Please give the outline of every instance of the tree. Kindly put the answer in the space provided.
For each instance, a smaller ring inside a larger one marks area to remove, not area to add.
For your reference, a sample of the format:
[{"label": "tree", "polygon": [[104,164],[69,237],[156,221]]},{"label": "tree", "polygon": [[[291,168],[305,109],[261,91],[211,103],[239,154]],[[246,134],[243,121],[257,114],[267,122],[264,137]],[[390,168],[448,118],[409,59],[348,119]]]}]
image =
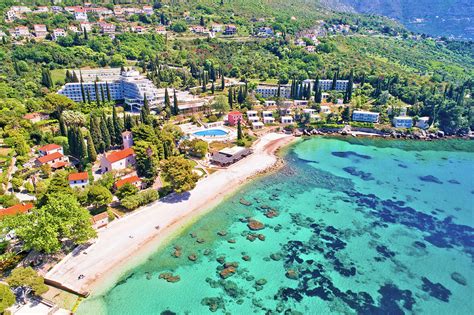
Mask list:
[{"label": "tree", "polygon": [[60,132],[61,136],[67,136],[67,130],[62,114],[59,117],[59,122]]},{"label": "tree", "polygon": [[218,112],[221,116],[224,113],[228,112],[230,109],[230,107],[227,99],[224,95],[220,95],[216,97],[211,105],[214,111]]},{"label": "tree", "polygon": [[37,273],[33,268],[29,267],[18,267],[13,270],[11,274],[6,280],[9,285],[14,288],[24,288],[25,297],[28,292],[32,291],[36,295],[40,295],[48,291],[49,288],[44,284],[44,278],[37,274]]},{"label": "tree", "polygon": [[111,145],[111,139],[109,131],[107,125],[106,118],[104,113],[102,113],[102,115],[100,119],[100,123],[99,127],[100,127],[101,138],[103,142],[103,146],[105,151],[109,150]]},{"label": "tree", "polygon": [[105,149],[104,146],[104,142],[103,144],[101,132],[97,118],[95,117],[91,114],[90,116],[90,120],[89,127],[90,135],[94,144],[94,146],[98,152],[103,153]]},{"label": "tree", "polygon": [[134,148],[135,154],[137,174],[148,179],[152,179],[156,178],[157,174],[157,170],[159,161],[160,153],[156,145],[148,141],[139,140],[135,142],[133,148]]},{"label": "tree", "polygon": [[166,87],[165,91],[165,95],[164,100],[165,108],[170,109],[171,109],[171,104],[169,95],[168,90]]},{"label": "tree", "polygon": [[225,78],[223,74],[221,74],[221,90],[224,91],[225,87]]},{"label": "tree", "polygon": [[242,141],[243,139],[243,135],[241,123],[241,121],[239,118],[237,125],[237,139],[238,141]]},{"label": "tree", "polygon": [[191,190],[195,187],[198,177],[193,171],[194,166],[190,161],[180,156],[172,156],[167,160],[163,161],[161,165],[162,175],[165,180],[170,184],[170,188],[177,193],[182,193]]},{"label": "tree", "polygon": [[353,88],[353,70],[351,70],[348,83],[346,90],[346,92],[344,98],[344,103],[346,103],[346,104],[350,102],[352,98]]},{"label": "tree", "polygon": [[230,108],[233,108],[233,96],[232,87],[230,87],[228,91],[228,103]]},{"label": "tree", "polygon": [[129,196],[132,196],[138,193],[138,188],[134,185],[130,183],[126,183],[120,187],[115,194],[120,200]]},{"label": "tree", "polygon": [[187,26],[185,22],[183,21],[176,21],[178,22],[174,22],[171,26],[171,30],[177,33],[182,33],[186,32],[187,28]]},{"label": "tree", "polygon": [[331,88],[331,90],[336,90],[338,76],[338,72],[336,71],[335,70],[333,77]]},{"label": "tree", "polygon": [[116,108],[117,107],[113,106],[112,116],[113,126],[113,131],[114,143],[117,145],[122,145],[123,140],[122,137],[122,131],[123,127],[121,125],[120,121],[117,116]]},{"label": "tree", "polygon": [[87,149],[87,153],[88,159],[90,163],[94,163],[95,162],[97,158],[97,154],[94,143],[91,136],[90,132],[88,132],[87,135],[86,139]]},{"label": "tree", "polygon": [[201,158],[205,157],[208,151],[208,144],[206,141],[198,139],[193,139],[190,144],[190,154],[196,157]]},{"label": "tree", "polygon": [[348,122],[350,121],[350,108],[351,107],[347,106],[345,108],[344,106],[343,112],[342,110],[341,116],[343,120],[343,121]]},{"label": "tree", "polygon": [[173,98],[174,96],[173,103],[173,115],[178,115],[179,113],[178,101],[176,91],[174,88],[174,93]]},{"label": "tree", "polygon": [[84,243],[97,234],[91,226],[90,215],[88,211],[80,206],[76,199],[69,189],[69,192],[48,193],[43,200],[43,206],[33,209],[30,213],[7,217],[2,222],[3,227],[9,230],[15,230],[16,235],[23,243],[23,247],[27,250],[33,249],[39,251],[49,253],[57,252],[61,247],[62,241],[69,240],[76,244],[80,244]]},{"label": "tree", "polygon": [[102,207],[107,205],[111,202],[113,197],[110,191],[106,188],[102,186],[98,185],[93,185],[88,188],[87,195],[87,202],[97,208]]},{"label": "tree", "polygon": [[106,83],[106,89],[107,101],[110,102],[111,102],[112,99],[111,96],[110,88],[107,81]]},{"label": "tree", "polygon": [[53,81],[52,80],[50,70],[46,68],[43,68],[42,71],[41,75],[42,75],[41,81],[42,85],[43,85],[48,88],[52,88],[54,85]]},{"label": "tree", "polygon": [[8,286],[4,284],[0,284],[0,312],[3,313],[4,311],[15,303],[15,296],[11,290]]}]

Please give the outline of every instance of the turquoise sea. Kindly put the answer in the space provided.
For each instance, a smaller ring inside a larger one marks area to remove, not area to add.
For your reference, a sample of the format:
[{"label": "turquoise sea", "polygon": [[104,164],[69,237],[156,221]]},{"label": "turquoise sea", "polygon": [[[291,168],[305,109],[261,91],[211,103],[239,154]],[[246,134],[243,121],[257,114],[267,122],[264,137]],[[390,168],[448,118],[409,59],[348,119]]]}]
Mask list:
[{"label": "turquoise sea", "polygon": [[[427,142],[350,138],[312,138],[302,140],[288,149],[284,155],[286,166],[279,171],[251,182],[152,255],[141,265],[124,273],[123,277],[103,295],[91,297],[81,303],[77,314],[207,314],[213,312],[223,314],[474,314],[474,142],[458,140]],[[253,231],[248,228],[249,218],[264,224],[262,229]],[[180,277],[178,282],[168,282],[158,276],[165,273]],[[229,276],[223,280],[220,273]]]}]

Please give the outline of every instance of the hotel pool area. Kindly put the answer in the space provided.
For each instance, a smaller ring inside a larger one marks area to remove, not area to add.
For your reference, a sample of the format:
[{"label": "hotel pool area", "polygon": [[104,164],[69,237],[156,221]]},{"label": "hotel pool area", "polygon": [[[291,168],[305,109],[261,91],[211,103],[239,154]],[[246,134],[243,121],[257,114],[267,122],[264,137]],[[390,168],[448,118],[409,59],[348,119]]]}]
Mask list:
[{"label": "hotel pool area", "polygon": [[193,133],[193,135],[200,137],[214,137],[218,136],[219,137],[228,135],[228,132],[224,130],[220,129],[208,129],[199,131]]}]

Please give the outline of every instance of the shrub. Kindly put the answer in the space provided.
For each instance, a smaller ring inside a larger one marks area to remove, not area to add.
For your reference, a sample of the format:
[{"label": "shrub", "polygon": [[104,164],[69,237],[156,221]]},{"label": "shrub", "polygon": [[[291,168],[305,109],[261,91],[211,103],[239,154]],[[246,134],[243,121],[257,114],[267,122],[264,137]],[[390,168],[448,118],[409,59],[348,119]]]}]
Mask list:
[{"label": "shrub", "polygon": [[121,202],[122,206],[129,210],[133,210],[139,207],[150,203],[157,200],[158,198],[158,193],[156,190],[152,189],[148,189],[138,193],[134,195],[128,196],[122,199]]}]

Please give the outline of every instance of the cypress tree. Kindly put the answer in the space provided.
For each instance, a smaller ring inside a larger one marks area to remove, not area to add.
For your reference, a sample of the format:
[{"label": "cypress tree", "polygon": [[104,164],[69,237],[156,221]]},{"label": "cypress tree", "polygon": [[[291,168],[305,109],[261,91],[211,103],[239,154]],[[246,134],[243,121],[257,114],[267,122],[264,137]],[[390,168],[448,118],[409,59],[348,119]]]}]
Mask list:
[{"label": "cypress tree", "polygon": [[345,95],[344,99],[344,103],[348,103],[350,102],[352,98],[353,86],[353,70],[351,70],[349,78],[349,81],[347,86]]},{"label": "cypress tree", "polygon": [[320,86],[315,96],[315,102],[319,104],[322,102],[322,89]]},{"label": "cypress tree", "polygon": [[106,84],[106,90],[107,98],[108,102],[111,102],[111,96],[110,89],[107,81]]},{"label": "cypress tree", "polygon": [[61,114],[59,117],[59,122],[60,132],[61,136],[67,136],[67,129],[63,118]]},{"label": "cypress tree", "polygon": [[147,118],[146,110],[145,109],[143,105],[140,109],[140,119],[141,123],[146,124],[148,123]]},{"label": "cypress tree", "polygon": [[77,157],[81,162],[85,162],[84,161],[87,156],[87,149],[84,141],[84,137],[81,128],[77,127],[75,132],[76,134],[76,139],[78,148],[77,149]]},{"label": "cypress tree", "polygon": [[103,86],[103,84],[100,85],[101,98],[103,105],[105,102],[105,94]]},{"label": "cypress tree", "polygon": [[83,102],[84,103],[86,103],[86,95],[84,89],[83,83],[81,81],[80,86],[81,90],[81,94]]},{"label": "cypress tree", "polygon": [[86,93],[87,99],[87,101],[90,105],[91,103],[91,98],[89,89],[87,89]]},{"label": "cypress tree", "polygon": [[146,94],[144,94],[143,106],[144,110],[144,111],[147,116],[151,114],[148,100]]},{"label": "cypress tree", "polygon": [[225,79],[223,73],[221,76],[221,90],[224,91],[225,87]]},{"label": "cypress tree", "polygon": [[104,152],[104,144],[102,140],[102,137],[100,128],[98,123],[97,118],[93,117],[91,113],[90,118],[90,128],[89,126],[90,135],[94,144],[94,146],[100,153]]},{"label": "cypress tree", "polygon": [[100,107],[100,101],[99,92],[98,88],[97,81],[95,81],[94,84],[95,95],[97,106]]},{"label": "cypress tree", "polygon": [[83,30],[84,38],[87,42],[88,39],[88,34],[86,29],[84,28]]},{"label": "cypress tree", "polygon": [[75,71],[73,71],[72,78],[72,82],[77,83],[79,82],[79,77],[78,79],[77,75]]},{"label": "cypress tree", "polygon": [[122,143],[122,134],[121,136],[122,130],[122,126],[120,126],[120,122],[117,116],[116,109],[116,108],[117,107],[113,106],[112,116],[113,126],[113,133],[114,141],[116,145],[121,145]]},{"label": "cypress tree", "polygon": [[213,80],[212,82],[211,89],[211,93],[214,94],[215,92],[215,85]]},{"label": "cypress tree", "polygon": [[243,139],[243,135],[242,131],[241,120],[239,119],[237,123],[237,140],[240,141]]},{"label": "cypress tree", "polygon": [[277,98],[279,98],[281,97],[281,86],[282,85],[278,84],[277,95],[276,94]]},{"label": "cypress tree", "polygon": [[70,70],[66,70],[65,78],[66,76],[65,81],[66,83],[70,83],[71,81],[71,75],[69,71]]},{"label": "cypress tree", "polygon": [[116,145],[115,140],[115,134],[114,125],[111,117],[106,117],[106,121],[108,132],[109,132],[111,145],[114,146]]},{"label": "cypress tree", "polygon": [[244,100],[245,100],[243,92],[242,85],[239,89],[237,100],[239,104],[243,104]]},{"label": "cypress tree", "polygon": [[104,148],[105,151],[109,150],[111,145],[111,140],[109,131],[107,125],[105,114],[102,113],[102,115],[100,119],[100,123],[99,128],[100,126],[101,137],[103,142]]},{"label": "cypress tree", "polygon": [[337,70],[335,73],[334,71],[333,79],[331,87],[331,90],[336,90],[337,80],[337,76],[338,78]]},{"label": "cypress tree", "polygon": [[230,106],[231,110],[233,107],[233,100],[232,91],[232,87],[230,87],[228,91],[228,102]]},{"label": "cypress tree", "polygon": [[97,158],[97,154],[90,132],[88,132],[87,135],[86,139],[87,147],[87,153],[88,159],[90,163],[94,163],[95,162]]},{"label": "cypress tree", "polygon": [[77,157],[77,142],[75,130],[74,131],[75,127],[72,127],[68,129],[68,131],[67,135],[68,141],[70,154],[75,157]]},{"label": "cypress tree", "polygon": [[167,88],[165,90],[165,95],[164,99],[165,105],[165,110],[166,108],[171,109],[171,106],[169,94]]},{"label": "cypress tree", "polygon": [[176,90],[174,88],[174,93],[173,98],[174,96],[173,105],[173,114],[175,115],[179,115],[178,99],[177,98]]},{"label": "cypress tree", "polygon": [[314,82],[313,87],[313,91],[315,92],[315,96],[317,92],[318,92],[319,88],[319,76],[317,76]]}]

